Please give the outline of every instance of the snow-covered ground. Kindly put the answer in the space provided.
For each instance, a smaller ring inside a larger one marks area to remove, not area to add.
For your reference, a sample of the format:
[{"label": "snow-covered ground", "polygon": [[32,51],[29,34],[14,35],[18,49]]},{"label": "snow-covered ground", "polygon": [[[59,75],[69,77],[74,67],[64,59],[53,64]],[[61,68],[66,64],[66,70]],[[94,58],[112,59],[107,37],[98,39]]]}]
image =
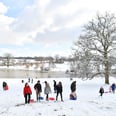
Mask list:
[{"label": "snow-covered ground", "polygon": [[[42,78],[39,79],[42,85],[42,89],[44,89],[44,81],[48,81],[51,87],[52,91],[52,93],[48,96],[50,97],[54,97],[54,99],[56,95],[53,91],[53,81],[54,79],[58,82],[61,81],[63,85],[63,96],[64,102],[61,102],[60,99],[56,102],[54,101],[45,101],[45,99],[40,102],[32,103],[20,106],[17,107],[16,104],[20,103],[24,103],[23,91],[24,83],[21,83],[21,79],[9,79],[4,78],[0,79],[0,83],[1,87],[0,88],[0,116],[116,116],[116,94],[106,92],[109,91],[109,86],[111,85],[105,85],[104,83],[104,79],[100,78],[98,78],[91,80],[83,81],[74,77],[73,80],[68,79],[70,78]],[[76,89],[77,96],[77,100],[69,100],[70,88],[70,84],[76,80],[77,82],[77,91]],[[32,94],[31,98],[35,100],[36,98],[35,92],[33,87],[35,83],[39,80],[34,78],[34,82],[29,84],[31,87],[33,93]],[[9,86],[9,90],[7,91],[3,91],[2,86],[2,82],[5,81],[7,82]],[[99,95],[99,89],[102,85],[105,89],[106,93],[105,92],[102,98]],[[116,82],[116,79],[112,77],[111,79],[110,77],[110,83]],[[41,96],[45,98],[45,96],[43,92],[42,92]],[[23,80],[26,82],[29,80],[25,79]]]},{"label": "snow-covered ground", "polygon": [[[65,62],[60,64],[59,62],[59,64],[57,63],[52,66],[49,67],[49,63],[45,63],[43,66],[44,70],[46,68],[50,68],[50,71],[61,71],[65,72],[66,70],[70,70],[70,63],[69,62]],[[4,66],[0,66],[0,69],[7,69],[20,70],[35,70],[36,72],[36,70],[40,71],[41,69],[41,65],[37,67],[36,65],[29,66],[28,69],[25,65],[17,66],[19,65],[15,66],[8,66],[10,67]]]}]

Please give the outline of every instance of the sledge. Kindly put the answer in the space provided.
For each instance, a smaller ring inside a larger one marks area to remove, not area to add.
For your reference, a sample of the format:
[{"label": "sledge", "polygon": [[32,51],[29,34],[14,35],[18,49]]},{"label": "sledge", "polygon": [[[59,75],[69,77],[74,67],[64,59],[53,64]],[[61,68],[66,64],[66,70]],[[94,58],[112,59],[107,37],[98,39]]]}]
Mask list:
[{"label": "sledge", "polygon": [[77,98],[70,98],[70,100],[77,100]]},{"label": "sledge", "polygon": [[33,98],[32,100],[31,98],[30,103],[34,103],[35,102]]},{"label": "sledge", "polygon": [[4,88],[4,90],[9,90],[9,88],[7,84]]},{"label": "sledge", "polygon": [[106,91],[103,93],[111,93],[111,91]]},{"label": "sledge", "polygon": [[69,99],[72,100],[77,100],[77,96],[75,92],[72,92],[70,95]]},{"label": "sledge", "polygon": [[56,99],[53,97],[48,97],[50,98],[48,99],[52,101]]},{"label": "sledge", "polygon": [[40,96],[39,99],[39,100],[43,100],[44,98]]}]

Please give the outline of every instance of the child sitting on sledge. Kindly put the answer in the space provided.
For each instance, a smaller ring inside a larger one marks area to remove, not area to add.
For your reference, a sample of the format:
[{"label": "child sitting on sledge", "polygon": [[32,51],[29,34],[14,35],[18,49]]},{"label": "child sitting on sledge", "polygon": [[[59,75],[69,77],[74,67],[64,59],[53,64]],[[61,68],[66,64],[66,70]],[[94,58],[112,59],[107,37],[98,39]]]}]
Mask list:
[{"label": "child sitting on sledge", "polygon": [[5,82],[3,82],[3,90],[8,90],[9,88],[8,89],[8,84]]},{"label": "child sitting on sledge", "polygon": [[70,100],[76,100],[77,98],[77,96],[75,92],[72,92],[70,95]]}]

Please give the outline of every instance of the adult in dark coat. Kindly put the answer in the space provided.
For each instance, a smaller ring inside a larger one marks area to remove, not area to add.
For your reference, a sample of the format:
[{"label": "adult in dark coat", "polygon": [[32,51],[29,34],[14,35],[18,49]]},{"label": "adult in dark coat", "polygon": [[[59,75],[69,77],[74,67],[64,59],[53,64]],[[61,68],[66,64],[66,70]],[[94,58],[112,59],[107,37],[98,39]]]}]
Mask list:
[{"label": "adult in dark coat", "polygon": [[53,87],[54,85],[54,93],[56,93],[56,82],[57,81],[53,80],[54,84]]},{"label": "adult in dark coat", "polygon": [[76,90],[76,81],[74,81],[71,83],[70,90],[71,88],[71,92],[75,92]]},{"label": "adult in dark coat", "polygon": [[102,97],[104,92],[104,88],[102,87],[101,86],[99,92],[101,97]]},{"label": "adult in dark coat", "polygon": [[58,96],[60,93],[61,101],[63,101],[63,97],[62,94],[63,90],[62,83],[60,81],[56,86],[57,93],[56,96],[56,102],[58,100]]},{"label": "adult in dark coat", "polygon": [[36,96],[37,102],[39,100],[40,102],[41,91],[42,93],[42,87],[39,80],[38,80],[36,84],[35,83],[34,88],[36,92]]}]

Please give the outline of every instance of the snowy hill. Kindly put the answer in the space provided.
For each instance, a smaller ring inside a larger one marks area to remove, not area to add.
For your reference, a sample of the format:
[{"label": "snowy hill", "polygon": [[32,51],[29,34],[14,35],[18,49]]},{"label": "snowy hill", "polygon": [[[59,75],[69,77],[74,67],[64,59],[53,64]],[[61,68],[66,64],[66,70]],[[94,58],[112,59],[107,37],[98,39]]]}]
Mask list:
[{"label": "snowy hill", "polygon": [[[108,93],[110,85],[106,85],[104,84],[104,80],[103,78],[99,78],[91,80],[83,81],[79,79],[75,78],[71,81],[69,78],[41,78],[39,79],[42,85],[42,89],[44,89],[44,81],[48,81],[51,87],[52,91],[52,93],[48,96],[51,97],[56,97],[56,95],[53,91],[53,81],[54,79],[58,82],[61,81],[63,85],[63,96],[64,102],[61,102],[59,97],[57,102],[53,101],[45,101],[45,100],[45,96],[43,92],[45,90],[42,90],[41,96],[44,97],[44,101],[43,99],[41,102],[27,104],[22,106],[16,107],[15,105],[19,103],[24,103],[24,99],[23,92],[24,83],[21,83],[21,79],[8,79],[4,78],[6,79],[0,79],[0,83],[2,86],[2,82],[5,81],[7,82],[9,86],[9,90],[7,91],[3,91],[1,85],[0,92],[0,101],[1,99],[0,106],[0,116],[99,116],[97,115],[104,116],[115,116],[116,110],[116,94],[110,93]],[[70,84],[76,80],[77,82],[77,91],[76,89],[77,96],[77,100],[69,100],[70,88]],[[35,100],[36,100],[36,98],[35,91],[33,87],[36,82],[37,82],[37,79],[34,79],[34,82],[28,84],[31,86],[32,90],[32,94],[31,98]],[[102,85],[103,86],[105,90],[106,93],[104,93],[102,99],[99,95],[99,89]],[[116,79],[112,77],[110,81],[111,83],[116,82]],[[25,79],[24,78],[24,82],[26,82],[29,80]]]}]

